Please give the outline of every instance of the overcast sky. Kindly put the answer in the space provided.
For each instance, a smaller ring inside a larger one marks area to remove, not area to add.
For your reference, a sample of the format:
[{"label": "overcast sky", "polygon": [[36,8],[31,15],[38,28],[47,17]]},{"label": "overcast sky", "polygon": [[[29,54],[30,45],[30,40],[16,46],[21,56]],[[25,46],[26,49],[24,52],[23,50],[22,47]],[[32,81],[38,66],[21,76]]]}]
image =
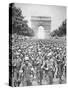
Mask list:
[{"label": "overcast sky", "polygon": [[62,21],[66,19],[66,7],[62,6],[53,6],[45,5],[31,4],[26,4],[18,3],[20,4],[16,3],[15,5],[17,5],[15,6],[21,8],[23,16],[26,16],[26,19],[30,22],[28,23],[30,27],[31,26],[30,17],[33,16],[47,16],[45,17],[50,16],[52,21],[51,24],[51,30],[52,32],[55,28],[56,29],[61,25]]}]

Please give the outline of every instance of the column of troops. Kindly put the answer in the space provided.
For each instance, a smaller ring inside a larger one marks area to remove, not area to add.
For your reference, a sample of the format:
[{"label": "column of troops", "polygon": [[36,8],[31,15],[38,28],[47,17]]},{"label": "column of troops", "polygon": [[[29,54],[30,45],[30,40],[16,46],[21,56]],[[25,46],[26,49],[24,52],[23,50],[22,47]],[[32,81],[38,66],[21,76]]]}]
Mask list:
[{"label": "column of troops", "polygon": [[25,40],[21,40],[15,39],[17,40],[12,40],[12,86],[16,87],[19,86],[30,86],[39,85],[54,84],[61,84],[66,83],[66,47],[65,43],[57,42],[49,40],[27,40],[29,39]]}]

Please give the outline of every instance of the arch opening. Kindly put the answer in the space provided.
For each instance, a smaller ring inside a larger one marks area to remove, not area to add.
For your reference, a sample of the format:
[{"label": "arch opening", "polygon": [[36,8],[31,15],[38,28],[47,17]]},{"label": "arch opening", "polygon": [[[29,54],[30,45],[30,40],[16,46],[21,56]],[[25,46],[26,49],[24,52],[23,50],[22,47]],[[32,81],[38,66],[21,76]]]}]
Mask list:
[{"label": "arch opening", "polygon": [[39,26],[37,32],[36,37],[37,35],[37,39],[45,39],[45,30],[43,26]]}]

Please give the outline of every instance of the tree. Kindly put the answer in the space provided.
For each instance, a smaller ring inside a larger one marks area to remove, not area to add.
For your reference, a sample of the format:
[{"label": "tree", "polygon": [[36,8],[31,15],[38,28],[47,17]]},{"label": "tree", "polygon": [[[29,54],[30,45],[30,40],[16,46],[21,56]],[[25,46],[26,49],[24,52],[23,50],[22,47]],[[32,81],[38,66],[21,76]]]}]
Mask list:
[{"label": "tree", "polygon": [[59,29],[59,30],[62,35],[66,35],[66,20],[64,21],[63,22],[60,28]]},{"label": "tree", "polygon": [[[12,16],[13,17],[9,18],[12,25],[12,34],[15,33],[19,34],[20,35],[29,36],[33,36],[34,34],[32,29],[28,27],[27,22],[28,21],[24,20],[24,17],[23,17],[21,9],[16,7],[14,3],[11,3],[9,6],[9,11],[13,12],[12,13],[11,12]],[[33,33],[30,33],[31,32]]]},{"label": "tree", "polygon": [[57,36],[62,37],[60,36],[65,36],[66,34],[66,18],[62,23],[60,27],[52,32],[51,35],[53,37],[57,35]]}]

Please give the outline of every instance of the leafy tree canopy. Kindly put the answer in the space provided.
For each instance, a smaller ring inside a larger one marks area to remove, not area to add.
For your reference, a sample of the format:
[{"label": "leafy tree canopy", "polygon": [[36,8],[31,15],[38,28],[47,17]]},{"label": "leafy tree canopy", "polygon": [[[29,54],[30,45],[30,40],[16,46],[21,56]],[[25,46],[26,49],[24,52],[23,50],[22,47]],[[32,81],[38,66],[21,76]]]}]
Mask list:
[{"label": "leafy tree canopy", "polygon": [[57,36],[62,37],[60,36],[65,36],[66,34],[66,18],[62,23],[60,27],[52,32],[51,35],[52,37]]},{"label": "leafy tree canopy", "polygon": [[29,27],[28,26],[27,22],[28,21],[24,20],[24,15],[23,17],[21,9],[16,7],[14,3],[13,3],[9,5],[9,11],[13,12],[12,13],[12,18],[9,18],[12,25],[12,34],[15,33],[19,34],[20,35],[29,36],[33,36],[34,34],[33,30]]}]

